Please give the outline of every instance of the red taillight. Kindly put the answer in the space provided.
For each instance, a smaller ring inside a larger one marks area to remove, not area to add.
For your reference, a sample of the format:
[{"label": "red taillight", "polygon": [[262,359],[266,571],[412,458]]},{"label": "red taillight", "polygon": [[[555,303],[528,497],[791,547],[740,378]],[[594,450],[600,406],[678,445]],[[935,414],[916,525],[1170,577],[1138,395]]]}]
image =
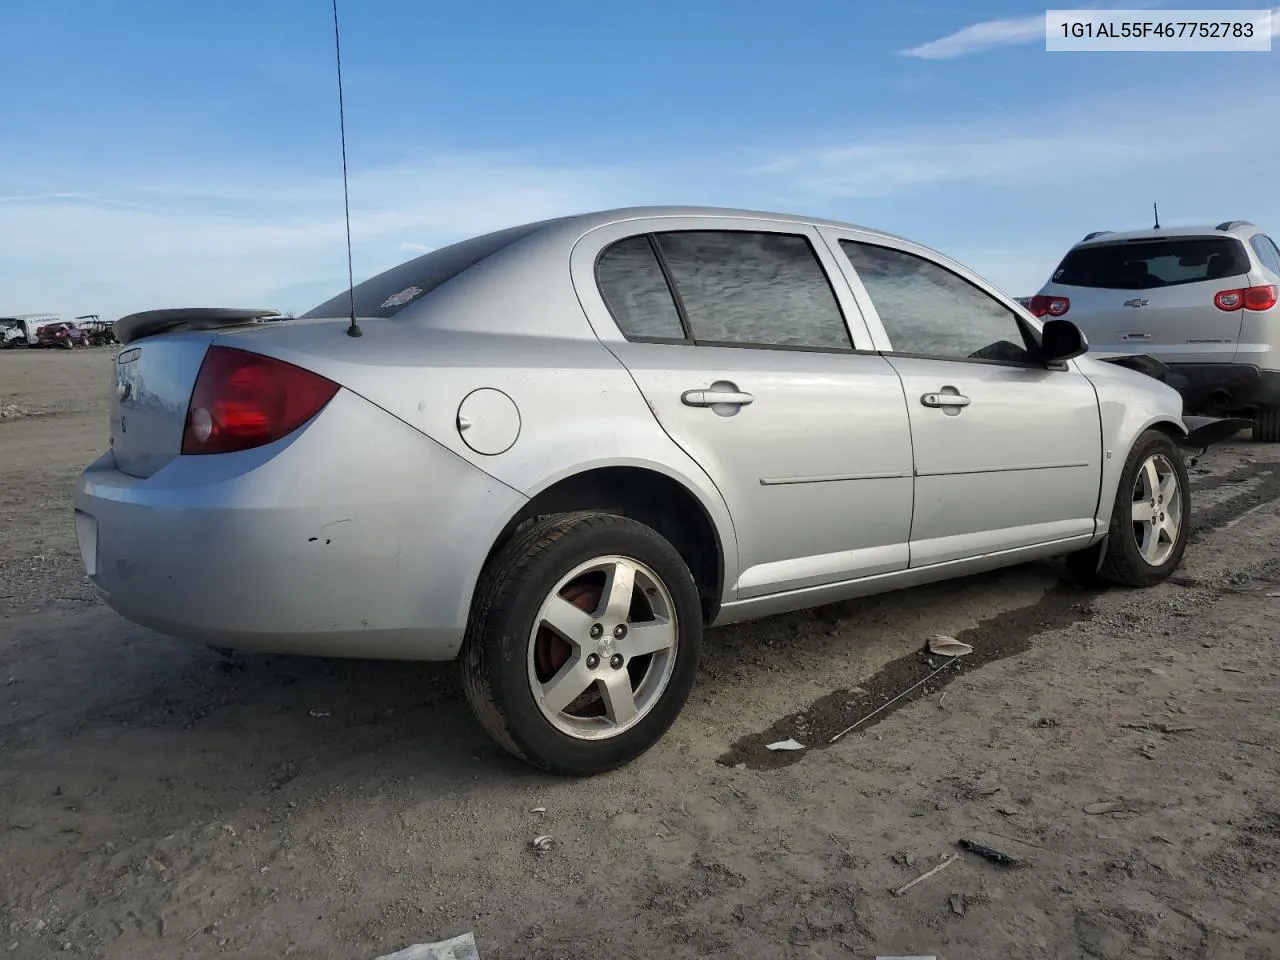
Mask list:
[{"label": "red taillight", "polygon": [[1070,308],[1070,298],[1040,295],[1032,296],[1029,308],[1033,315],[1037,317],[1049,316],[1054,317],[1060,317],[1066,314]]},{"label": "red taillight", "polygon": [[1247,288],[1240,288],[1221,291],[1214,296],[1214,304],[1219,310],[1232,311],[1242,308],[1255,311],[1265,311],[1275,307],[1278,301],[1276,285],[1261,285]]},{"label": "red taillight", "polygon": [[225,453],[255,448],[287,436],[318,413],[337,394],[338,385],[319,375],[280,360],[233,348],[214,346],[209,348],[197,377],[188,409],[181,450],[184,455]]},{"label": "red taillight", "polygon": [[1268,310],[1276,306],[1278,299],[1276,285],[1263,285],[1247,288],[1244,293],[1244,304],[1246,309],[1257,311],[1263,311]]}]

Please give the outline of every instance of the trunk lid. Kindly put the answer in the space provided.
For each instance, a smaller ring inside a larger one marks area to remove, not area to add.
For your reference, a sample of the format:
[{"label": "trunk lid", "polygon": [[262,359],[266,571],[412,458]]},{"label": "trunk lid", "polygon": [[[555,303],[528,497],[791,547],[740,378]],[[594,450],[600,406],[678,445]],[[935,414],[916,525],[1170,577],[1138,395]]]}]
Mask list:
[{"label": "trunk lid", "polygon": [[122,345],[115,358],[115,377],[110,406],[110,444],[119,471],[141,479],[152,475],[180,454],[189,400],[208,347],[219,334],[233,327],[248,326],[263,317],[276,315],[275,311],[215,308],[146,311],[125,317],[115,322],[113,330]]},{"label": "trunk lid", "polygon": [[1244,313],[1243,308],[1228,311],[1217,308],[1213,298],[1220,291],[1249,287],[1249,258],[1236,238],[1217,236],[1179,236],[1164,238],[1094,243],[1077,247],[1069,253],[1041,294],[1070,299],[1067,315],[1085,334],[1093,351],[1148,354],[1166,362],[1229,362],[1234,358]]},{"label": "trunk lid", "polygon": [[188,403],[205,354],[216,333],[192,331],[149,338],[124,346],[115,359],[115,380],[110,408],[110,443],[119,471],[143,479],[152,475],[180,454]]}]

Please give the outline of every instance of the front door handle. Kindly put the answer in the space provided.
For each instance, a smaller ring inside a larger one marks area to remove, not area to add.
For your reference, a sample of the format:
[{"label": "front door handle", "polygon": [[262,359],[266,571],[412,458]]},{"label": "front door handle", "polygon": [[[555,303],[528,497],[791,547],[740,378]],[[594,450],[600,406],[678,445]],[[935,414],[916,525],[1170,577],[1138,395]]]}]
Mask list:
[{"label": "front door handle", "polygon": [[955,393],[927,393],[921,396],[921,403],[928,407],[940,408],[953,407],[967,407],[971,402],[968,397]]},{"label": "front door handle", "polygon": [[743,406],[751,404],[755,398],[751,395],[743,392],[700,389],[685,391],[681,398],[685,405],[696,407],[711,407],[721,405],[728,405]]}]

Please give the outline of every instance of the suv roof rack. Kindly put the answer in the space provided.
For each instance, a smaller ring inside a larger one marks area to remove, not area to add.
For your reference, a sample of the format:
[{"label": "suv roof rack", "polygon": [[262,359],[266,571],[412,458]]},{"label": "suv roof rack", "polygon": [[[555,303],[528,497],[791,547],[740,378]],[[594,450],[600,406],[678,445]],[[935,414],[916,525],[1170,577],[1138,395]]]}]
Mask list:
[{"label": "suv roof rack", "polygon": [[1080,242],[1087,242],[1099,236],[1111,233],[1114,231],[1106,230],[1101,230],[1088,233]]},{"label": "suv roof rack", "polygon": [[1229,231],[1242,226],[1254,226],[1251,222],[1244,220],[1229,220],[1217,225],[1215,229],[1219,231]]}]

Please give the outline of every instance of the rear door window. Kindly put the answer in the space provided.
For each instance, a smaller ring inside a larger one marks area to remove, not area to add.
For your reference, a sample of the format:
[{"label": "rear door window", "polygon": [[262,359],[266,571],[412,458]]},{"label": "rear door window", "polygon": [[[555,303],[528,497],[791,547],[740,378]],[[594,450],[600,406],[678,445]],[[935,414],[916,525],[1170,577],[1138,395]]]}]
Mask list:
[{"label": "rear door window", "polygon": [[1274,274],[1280,275],[1280,252],[1271,238],[1265,235],[1259,234],[1253,237],[1250,242],[1263,265]]},{"label": "rear door window", "polygon": [[672,281],[693,340],[710,345],[757,346],[852,351],[852,342],[826,272],[806,237],[767,232],[706,230],[655,233],[656,242]]},{"label": "rear door window", "polygon": [[1150,290],[1196,282],[1222,280],[1248,273],[1249,261],[1241,242],[1232,238],[1208,237],[1189,237],[1083,246],[1070,251],[1052,276],[1053,283],[1082,287],[1130,290]]},{"label": "rear door window", "polygon": [[664,232],[621,240],[606,248],[597,261],[596,277],[602,296],[623,334],[630,340],[680,342],[720,346],[747,346],[847,351],[853,350],[843,316],[823,267],[806,237],[765,232],[700,230]]}]

